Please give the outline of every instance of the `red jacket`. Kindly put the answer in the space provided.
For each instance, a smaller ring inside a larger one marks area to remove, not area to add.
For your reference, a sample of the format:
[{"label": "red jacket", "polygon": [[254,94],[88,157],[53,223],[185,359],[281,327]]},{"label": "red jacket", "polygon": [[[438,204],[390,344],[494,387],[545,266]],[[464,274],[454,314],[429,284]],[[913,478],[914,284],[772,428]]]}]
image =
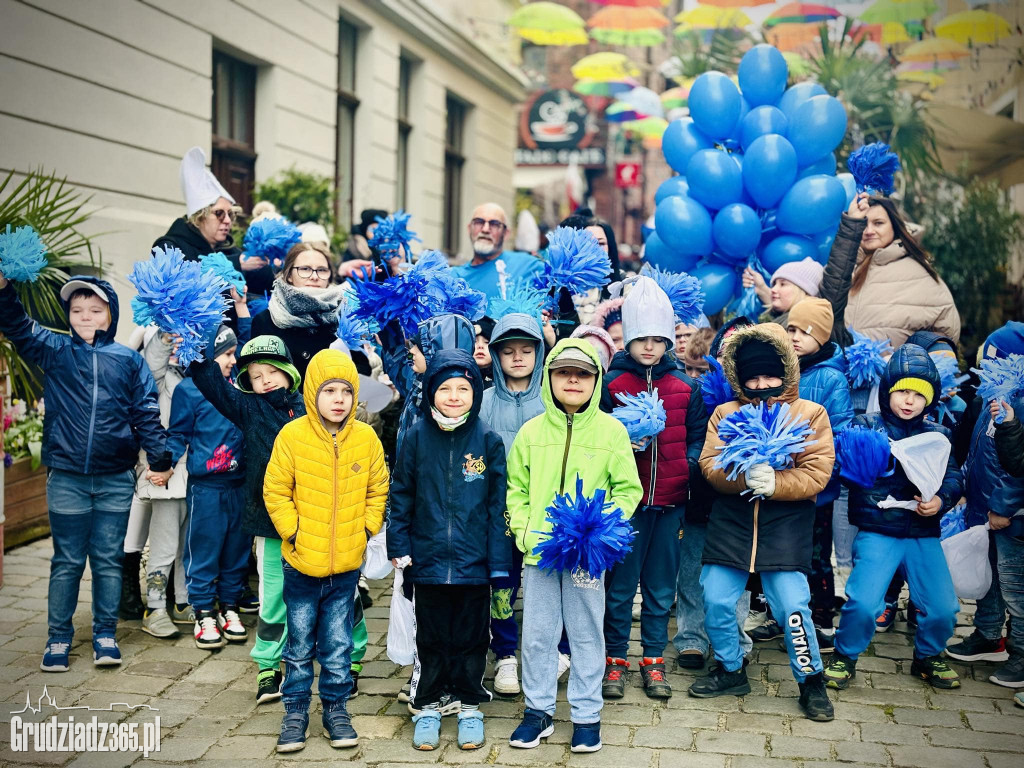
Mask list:
[{"label": "red jacket", "polygon": [[635,453],[638,473],[645,492],[641,506],[681,506],[687,503],[690,471],[699,474],[698,460],[703,447],[708,421],[699,386],[685,373],[668,351],[657,365],[645,367],[624,351],[616,354],[604,379],[601,408],[609,413],[622,403],[614,396],[619,393],[634,394],[657,389],[666,410],[666,428],[652,440],[644,451]]}]

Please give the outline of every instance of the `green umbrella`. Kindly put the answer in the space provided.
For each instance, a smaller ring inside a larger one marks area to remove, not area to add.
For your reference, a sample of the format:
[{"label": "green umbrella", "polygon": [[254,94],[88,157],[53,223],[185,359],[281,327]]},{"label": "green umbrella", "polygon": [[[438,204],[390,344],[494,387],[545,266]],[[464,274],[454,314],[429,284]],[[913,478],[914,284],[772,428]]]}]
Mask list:
[{"label": "green umbrella", "polygon": [[887,22],[895,22],[904,23],[923,20],[937,11],[937,4],[932,0],[878,0],[857,17],[862,21],[872,24],[879,24]]}]

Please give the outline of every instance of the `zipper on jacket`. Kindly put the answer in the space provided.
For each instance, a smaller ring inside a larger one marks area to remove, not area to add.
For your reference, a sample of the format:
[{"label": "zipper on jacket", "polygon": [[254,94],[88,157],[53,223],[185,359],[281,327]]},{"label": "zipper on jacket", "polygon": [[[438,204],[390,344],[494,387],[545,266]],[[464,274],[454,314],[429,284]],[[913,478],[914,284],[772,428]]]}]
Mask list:
[{"label": "zipper on jacket", "polygon": [[448,486],[448,513],[446,514],[447,528],[447,538],[448,568],[446,584],[452,584],[452,559],[451,555],[453,543],[452,539],[453,531],[452,521],[453,515],[453,494],[452,492],[454,484],[454,437],[449,442],[449,469],[446,481],[445,481]]},{"label": "zipper on jacket", "polygon": [[758,541],[758,524],[760,499],[755,500],[753,515],[753,530],[751,550],[750,560],[748,569],[750,573],[755,573],[755,564]]},{"label": "zipper on jacket", "polygon": [[337,440],[337,433],[333,433],[334,450],[332,498],[332,504],[330,534],[329,559],[329,576],[335,574],[334,562],[336,531],[336,517],[338,500],[337,495],[337,484],[338,464],[339,454]]},{"label": "zipper on jacket", "polygon": [[[654,505],[655,488],[657,480],[657,464],[658,442],[658,435],[654,435],[652,439],[651,478],[648,499],[648,506]],[[649,394],[653,394],[652,367],[647,367],[647,390]]]},{"label": "zipper on jacket", "polygon": [[559,493],[564,495],[564,488],[566,476],[567,463],[571,441],[574,414],[567,414],[567,430],[560,477]]},{"label": "zipper on jacket", "polygon": [[92,390],[92,404],[89,428],[87,440],[84,473],[89,475],[91,466],[91,453],[95,426],[98,397],[98,357],[94,348],[92,354],[93,381]]}]

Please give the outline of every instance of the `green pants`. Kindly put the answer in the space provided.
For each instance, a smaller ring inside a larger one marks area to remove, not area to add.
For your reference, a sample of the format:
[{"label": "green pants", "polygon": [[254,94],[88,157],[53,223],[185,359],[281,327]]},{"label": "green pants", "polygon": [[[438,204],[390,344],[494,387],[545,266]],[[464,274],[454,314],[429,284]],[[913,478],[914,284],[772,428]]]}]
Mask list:
[{"label": "green pants", "polygon": [[[280,539],[255,537],[259,584],[260,609],[255,643],[250,654],[261,670],[279,668],[287,634],[286,610],[283,598],[283,578]],[[367,633],[360,600],[357,593],[355,604],[355,622],[353,632],[354,649],[351,656],[354,672],[361,672],[361,661],[365,655],[367,644]]]}]

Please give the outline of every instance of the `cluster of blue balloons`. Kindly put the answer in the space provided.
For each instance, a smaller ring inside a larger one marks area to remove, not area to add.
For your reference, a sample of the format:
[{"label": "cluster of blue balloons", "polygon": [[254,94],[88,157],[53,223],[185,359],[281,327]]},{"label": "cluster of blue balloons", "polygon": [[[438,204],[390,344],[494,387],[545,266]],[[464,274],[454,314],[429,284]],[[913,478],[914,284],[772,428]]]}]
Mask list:
[{"label": "cluster of blue balloons", "polygon": [[726,307],[740,292],[742,269],[750,264],[770,275],[782,264],[811,257],[825,263],[842,213],[857,193],[852,174],[836,175],[835,150],[845,134],[847,121],[844,106],[816,83],[802,82],[787,89],[788,66],[777,48],[761,43],[743,55],[738,72],[739,88],[722,72],[707,72],[698,77],[688,94],[690,117],[673,120],[663,134],[662,147],[666,162],[681,175],[665,180],[655,195],[655,232],[646,238],[645,259],[664,270],[690,273],[701,280],[706,297],[705,312],[711,315]]}]

